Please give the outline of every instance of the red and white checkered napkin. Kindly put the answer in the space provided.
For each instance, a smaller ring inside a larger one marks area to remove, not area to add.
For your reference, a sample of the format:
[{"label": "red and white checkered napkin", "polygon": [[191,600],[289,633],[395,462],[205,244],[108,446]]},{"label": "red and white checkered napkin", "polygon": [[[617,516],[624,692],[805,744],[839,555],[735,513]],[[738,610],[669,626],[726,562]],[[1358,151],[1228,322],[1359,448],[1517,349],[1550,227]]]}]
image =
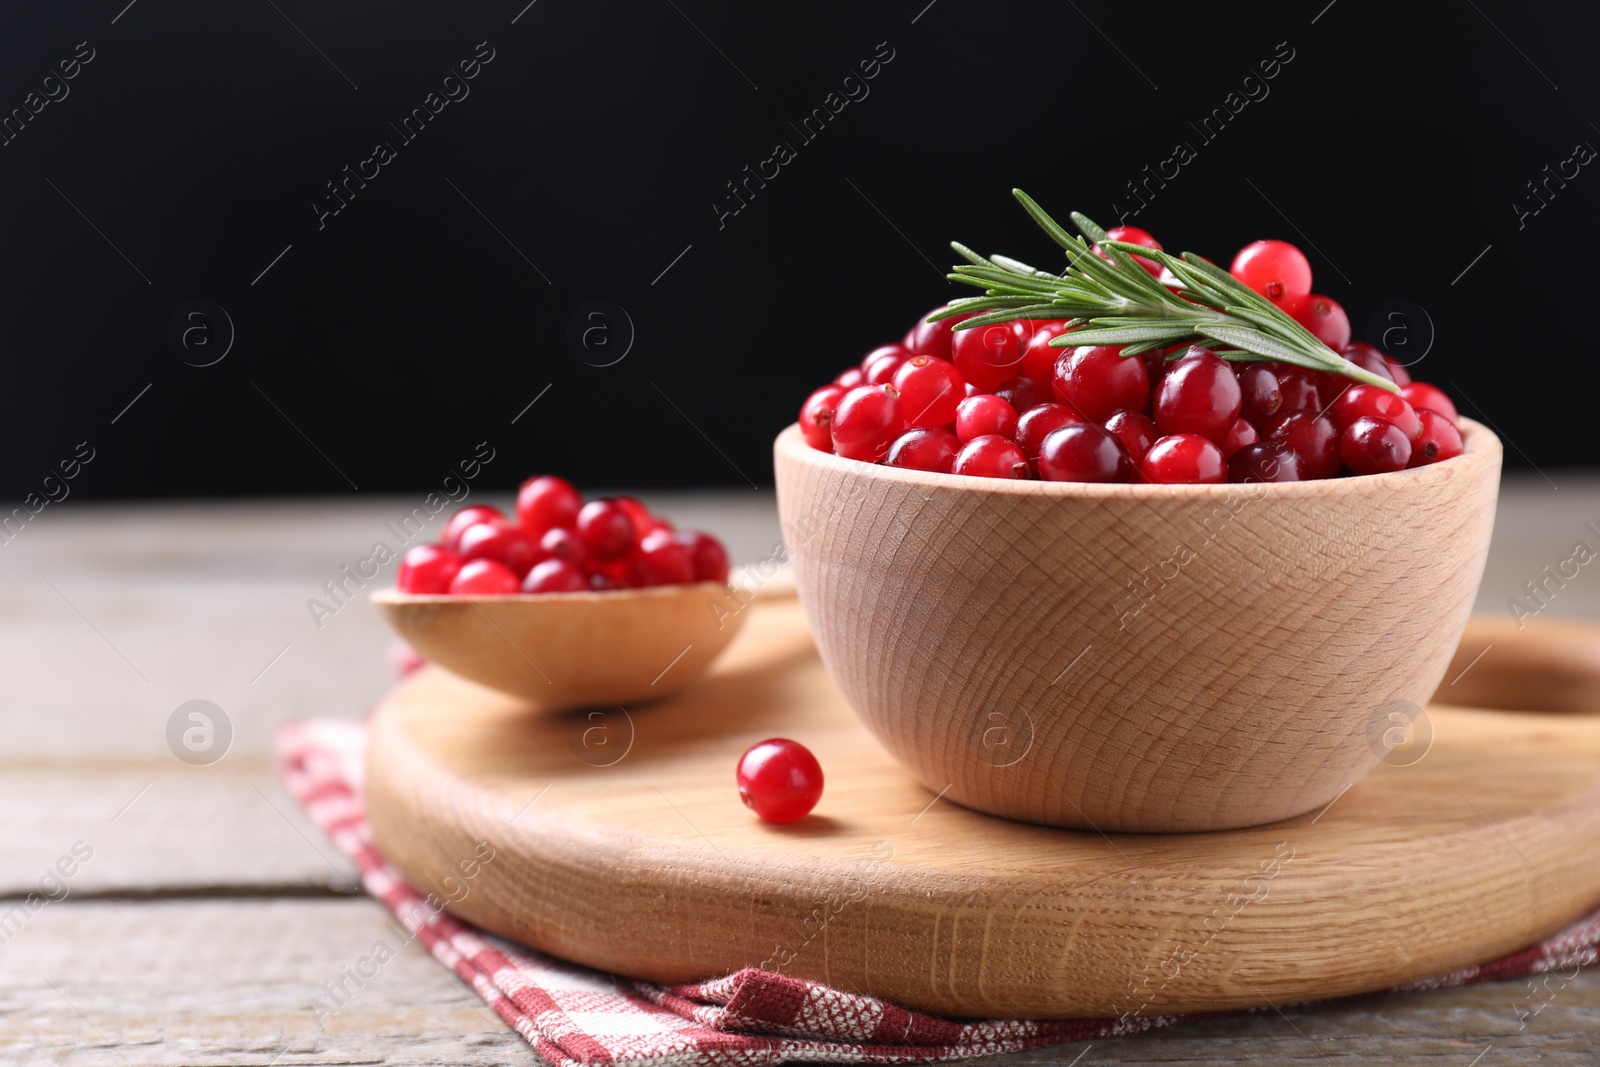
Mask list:
[{"label": "red and white checkered napkin", "polygon": [[[361,795],[365,729],[349,721],[320,720],[288,724],[277,737],[285,782],[309,816],[358,867],[366,890],[385,904],[433,955],[466,982],[549,1063],[563,1067],[586,1065],[665,1067],[819,1061],[842,1063],[905,1063],[954,1059],[1130,1033],[1211,1016],[1197,1014],[1068,1021],[954,1021],[754,968],[699,984],[668,987],[594,971],[498,940],[429,906],[372,845]],[[1457,986],[1595,963],[1600,939],[1600,910],[1553,937],[1503,959],[1400,988],[1412,990]]]}]

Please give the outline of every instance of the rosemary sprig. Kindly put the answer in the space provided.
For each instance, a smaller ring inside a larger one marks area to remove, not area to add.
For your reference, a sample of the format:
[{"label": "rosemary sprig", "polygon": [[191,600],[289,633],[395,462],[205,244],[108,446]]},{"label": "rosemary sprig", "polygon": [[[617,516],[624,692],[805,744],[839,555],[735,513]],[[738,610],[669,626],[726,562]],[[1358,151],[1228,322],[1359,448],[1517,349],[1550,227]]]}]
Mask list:
[{"label": "rosemary sprig", "polygon": [[[1090,345],[1121,346],[1124,357],[1179,344],[1203,344],[1224,359],[1238,361],[1277,361],[1335,373],[1397,393],[1395,384],[1344,359],[1276,306],[1224,271],[1191,252],[1180,257],[1129,243],[1108,240],[1106,231],[1076,211],[1070,217],[1083,236],[1073,237],[1019,188],[1012,193],[1045,232],[1065,250],[1070,264],[1065,274],[1053,274],[1005,256],[984,257],[953,241],[952,248],[970,262],[956,266],[949,279],[985,290],[984,295],[957,299],[929,320],[981,312],[953,326],[960,330],[1023,319],[1069,319],[1076,329],[1051,341],[1055,347]],[[1182,284],[1184,296],[1175,295],[1130,257],[1136,255],[1160,262]],[[1107,254],[1109,261],[1093,253],[1091,241]]]}]

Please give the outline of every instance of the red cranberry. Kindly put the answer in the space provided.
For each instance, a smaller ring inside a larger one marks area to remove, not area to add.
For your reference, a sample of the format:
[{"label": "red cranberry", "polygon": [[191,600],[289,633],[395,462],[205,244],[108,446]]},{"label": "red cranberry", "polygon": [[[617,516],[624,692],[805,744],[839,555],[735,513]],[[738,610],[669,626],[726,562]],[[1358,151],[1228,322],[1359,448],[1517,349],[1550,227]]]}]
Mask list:
[{"label": "red cranberry", "polygon": [[1066,320],[1049,320],[1038,324],[1037,328],[1025,346],[1020,374],[1043,384],[1051,381],[1056,363],[1064,349],[1051,346],[1049,341],[1065,332]]},{"label": "red cranberry", "polygon": [[540,562],[529,571],[522,583],[522,592],[531,594],[550,593],[566,593],[588,591],[593,587],[583,571],[564,560],[552,558]]},{"label": "red cranberry", "polygon": [[636,542],[655,529],[660,528],[672,529],[671,524],[653,513],[637,499],[630,497],[618,497],[613,499],[616,504],[628,517],[634,528]]},{"label": "red cranberry", "polygon": [[689,551],[670,531],[658,530],[646,536],[640,543],[630,562],[632,584],[639,588],[666,585],[689,584],[695,580],[695,563]]},{"label": "red cranberry", "polygon": [[835,378],[834,383],[846,389],[853,388],[859,385],[865,384],[865,375],[860,367],[851,367],[842,372]]},{"label": "red cranberry", "polygon": [[[1150,234],[1141,228],[1133,226],[1116,226],[1106,232],[1107,240],[1130,243],[1156,250],[1162,250],[1162,245]],[[1153,276],[1159,276],[1164,267],[1148,257],[1133,255],[1132,259]],[[1096,245],[1093,249],[1097,255],[1109,260],[1109,256]]]},{"label": "red cranberry", "polygon": [[1196,346],[1169,369],[1162,382],[1154,404],[1154,420],[1163,434],[1198,434],[1214,441],[1224,436],[1240,416],[1242,400],[1239,382],[1226,362],[1209,351]]},{"label": "red cranberry", "polygon": [[799,420],[803,435],[808,443],[814,448],[828,452],[832,452],[831,427],[832,415],[838,401],[849,389],[840,384],[829,384],[813,392],[802,405]]},{"label": "red cranberry", "polygon": [[1364,416],[1354,421],[1344,429],[1339,441],[1339,449],[1345,465],[1358,474],[1370,474],[1385,473],[1404,469],[1411,460],[1412,451],[1410,438],[1399,426],[1381,419]]},{"label": "red cranberry", "polygon": [[1309,294],[1283,303],[1283,307],[1286,312],[1328,347],[1337,352],[1349,343],[1351,330],[1348,318],[1342,307],[1330,297],[1316,294]]},{"label": "red cranberry", "polygon": [[1104,428],[1115,435],[1132,461],[1136,464],[1142,460],[1149,448],[1160,435],[1152,419],[1143,413],[1130,411],[1121,411],[1115,413],[1104,422]]},{"label": "red cranberry", "polygon": [[519,490],[516,508],[520,525],[532,536],[537,537],[547,530],[557,527],[571,528],[574,524],[582,502],[577,490],[564,479],[547,475],[532,478],[524,482]]},{"label": "red cranberry", "polygon": [[503,564],[520,579],[534,564],[540,553],[536,544],[523,529],[500,522],[477,523],[463,531],[459,539],[459,553],[463,560],[492,559]]},{"label": "red cranberry", "polygon": [[[1319,373],[1308,369],[1284,364],[1272,364],[1277,368],[1282,404],[1278,413],[1279,417],[1297,413],[1321,414],[1325,406]],[[1350,379],[1344,378],[1339,390],[1352,383]]]},{"label": "red cranberry", "polygon": [[[947,360],[951,359],[952,330],[955,324],[972,316],[961,315],[930,323],[926,321],[926,316],[918,320],[902,341],[902,347],[909,353],[927,355]],[[945,310],[941,307],[930,310],[929,315]]]},{"label": "red cranberry", "polygon": [[1408,466],[1417,467],[1448,459],[1461,454],[1463,447],[1461,436],[1455,425],[1443,414],[1432,409],[1422,409],[1417,413],[1421,424],[1421,429],[1412,445],[1412,454]]},{"label": "red cranberry", "polygon": [[1335,426],[1346,427],[1361,417],[1378,418],[1397,425],[1410,438],[1415,438],[1422,427],[1412,407],[1403,397],[1374,386],[1356,384],[1344,391],[1333,405],[1332,415]]},{"label": "red cranberry", "polygon": [[1147,367],[1142,359],[1122,357],[1120,347],[1084,346],[1065,350],[1056,367],[1053,386],[1057,399],[1073,407],[1088,421],[1100,422],[1118,410],[1142,410],[1149,398],[1149,381]]},{"label": "red cranberry", "polygon": [[693,563],[694,581],[727,584],[730,570],[728,554],[722,542],[710,534],[693,530],[677,532],[674,539],[687,550]]},{"label": "red cranberry", "polygon": [[1023,412],[1019,417],[1015,440],[1026,456],[1031,459],[1037,457],[1044,438],[1051,432],[1064,426],[1084,421],[1081,416],[1067,405],[1047,402]]},{"label": "red cranberry", "polygon": [[1312,271],[1308,260],[1293,244],[1278,240],[1259,240],[1241,249],[1232,262],[1230,272],[1248,287],[1280,306],[1290,299],[1311,293]]},{"label": "red cranberry", "polygon": [[1302,479],[1309,480],[1335,477],[1339,472],[1341,463],[1339,445],[1339,431],[1328,418],[1307,412],[1297,412],[1274,420],[1267,428],[1266,439],[1281,442],[1294,451],[1300,460]]},{"label": "red cranberry", "polygon": [[923,427],[910,430],[897,437],[891,445],[883,462],[890,466],[941,473],[951,473],[961,444],[956,435],[944,427]]},{"label": "red cranberry", "polygon": [[1259,438],[1258,432],[1253,425],[1241,417],[1236,420],[1232,428],[1220,439],[1216,442],[1226,458],[1230,457],[1241,448],[1257,442]]},{"label": "red cranberry", "polygon": [[1428,409],[1443,416],[1452,423],[1459,423],[1459,416],[1456,406],[1443,391],[1428,383],[1414,381],[1401,387],[1400,395],[1415,409]]},{"label": "red cranberry", "polygon": [[823,771],[814,755],[802,745],[792,740],[775,738],[761,741],[746,751],[737,763],[736,780],[741,801],[764,821],[779,824],[793,822],[807,815],[819,801],[824,787]]},{"label": "red cranberry", "polygon": [[402,558],[397,570],[397,588],[401,593],[439,595],[448,593],[450,584],[463,563],[458,555],[440,546],[421,544],[408,549]]},{"label": "red cranberry", "polygon": [[[1346,360],[1369,372],[1399,383],[1393,372],[1390,361],[1377,349],[1366,343],[1351,341],[1340,350]],[[1341,375],[1334,375],[1346,384],[1351,380]]]},{"label": "red cranberry", "polygon": [[1102,482],[1128,482],[1133,475],[1134,465],[1115,434],[1090,423],[1078,423],[1055,430],[1044,438],[1037,462],[1040,479],[1051,481]]},{"label": "red cranberry", "polygon": [[542,561],[547,558],[555,558],[564,560],[581,569],[586,569],[589,561],[587,551],[574,530],[558,527],[548,530],[539,540],[535,560]]},{"label": "red cranberry", "polygon": [[1008,479],[1025,479],[1031,476],[1027,458],[1014,442],[995,434],[975,438],[961,447],[955,459],[952,473],[975,476]]},{"label": "red cranberry", "polygon": [[895,373],[893,384],[900,397],[899,407],[907,427],[944,426],[954,421],[957,407],[965,395],[965,383],[953,365],[943,360],[918,354],[902,364]]},{"label": "red cranberry", "polygon": [[1192,433],[1180,433],[1162,437],[1153,444],[1141,462],[1139,470],[1146,481],[1161,484],[1200,484],[1221,483],[1227,480],[1228,469],[1224,456],[1216,444],[1201,435]]},{"label": "red cranberry", "polygon": [[1014,438],[1017,430],[1018,416],[1016,408],[1006,400],[997,395],[984,394],[966,398],[958,405],[955,423],[955,432],[959,442],[963,444],[978,436],[991,435]]},{"label": "red cranberry", "polygon": [[1403,386],[1412,382],[1412,378],[1406,365],[1386,355],[1384,361],[1389,373],[1389,377],[1398,385]]},{"label": "red cranberry", "polygon": [[1238,483],[1277,482],[1289,482],[1302,480],[1301,464],[1298,455],[1280,442],[1268,441],[1245,445],[1228,459],[1229,481]]},{"label": "red cranberry", "polygon": [[506,519],[499,509],[486,505],[472,505],[457,511],[447,523],[441,538],[441,543],[451,551],[458,551],[461,534],[470,526],[483,522],[502,522]]},{"label": "red cranberry", "polygon": [[1284,402],[1279,380],[1273,369],[1274,365],[1261,362],[1240,363],[1237,373],[1241,391],[1241,416],[1258,427],[1264,425],[1279,413]]},{"label": "red cranberry", "polygon": [[909,354],[898,346],[883,346],[869,354],[863,366],[863,374],[864,384],[873,385],[890,384],[901,366],[910,358]]},{"label": "red cranberry", "polygon": [[607,562],[619,559],[629,554],[637,539],[637,534],[625,508],[613,500],[595,500],[584,505],[578,515],[576,532],[590,558],[599,562]]},{"label": "red cranberry", "polygon": [[952,344],[952,361],[963,378],[981,390],[991,392],[1005,381],[1017,375],[1022,357],[1022,344],[1007,324],[999,323],[954,332]]},{"label": "red cranberry", "polygon": [[904,428],[897,391],[892,386],[872,385],[853,388],[840,399],[835,409],[832,424],[833,447],[836,453],[847,458],[875,462],[881,460],[893,440]]},{"label": "red cranberry", "polygon": [[995,389],[992,395],[997,396],[1009,403],[1017,412],[1024,411],[1039,404],[1049,402],[1054,399],[1048,379],[1038,380],[1024,376],[1019,376],[1008,380]]},{"label": "red cranberry", "polygon": [[452,595],[468,597],[481,597],[511,595],[519,592],[521,583],[512,571],[496,560],[482,558],[465,562],[451,582],[448,590]]}]

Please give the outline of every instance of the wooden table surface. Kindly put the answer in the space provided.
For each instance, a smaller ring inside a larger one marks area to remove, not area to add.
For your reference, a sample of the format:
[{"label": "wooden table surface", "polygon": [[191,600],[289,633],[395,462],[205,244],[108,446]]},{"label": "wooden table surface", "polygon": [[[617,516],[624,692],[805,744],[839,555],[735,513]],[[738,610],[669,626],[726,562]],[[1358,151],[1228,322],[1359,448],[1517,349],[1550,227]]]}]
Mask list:
[{"label": "wooden table surface", "polygon": [[[390,685],[387,632],[362,598],[317,621],[306,603],[390,534],[386,528],[421,500],[393,499],[150,505],[52,504],[0,551],[0,799],[0,1063],[119,1064],[538,1064],[537,1058],[476,996],[414,943],[402,949],[339,1013],[319,1024],[310,1000],[384,936],[384,910],[356,890],[352,869],[300,814],[272,771],[271,738],[279,722],[304,716],[356,717]],[[1595,1064],[1600,1046],[1600,978],[1591,970],[1534,997],[1524,981],[1270,1011],[1147,1034],[1000,1057],[994,1062],[1176,1064],[1226,1063]],[[1507,480],[1479,611],[1498,612],[1547,566],[1570,558],[1577,540],[1599,546],[1600,478],[1557,472]],[[737,560],[761,560],[779,540],[770,493],[648,496],[682,524],[723,532]],[[234,733],[227,756],[204,768],[181,763],[168,748],[166,723],[178,704],[208,699],[224,710]],[[1547,599],[1543,614],[1600,619],[1600,567],[1588,566]],[[55,900],[36,911],[13,910],[43,882]],[[72,877],[50,882],[48,872],[77,848]],[[1529,1002],[1545,1006],[1523,1020]]]}]

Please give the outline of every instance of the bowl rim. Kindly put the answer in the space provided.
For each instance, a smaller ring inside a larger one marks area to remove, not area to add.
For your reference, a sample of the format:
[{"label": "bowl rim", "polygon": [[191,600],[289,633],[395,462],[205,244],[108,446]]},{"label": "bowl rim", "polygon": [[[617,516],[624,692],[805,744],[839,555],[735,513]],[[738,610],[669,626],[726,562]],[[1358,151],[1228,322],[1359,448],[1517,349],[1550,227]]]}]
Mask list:
[{"label": "bowl rim", "polygon": [[625,600],[661,599],[674,596],[683,596],[690,592],[714,590],[725,594],[733,588],[730,584],[711,582],[688,583],[637,588],[536,594],[520,593],[492,596],[464,596],[453,594],[406,594],[391,586],[373,590],[367,595],[370,603],[387,605],[458,604],[523,604],[619,602]]},{"label": "bowl rim", "polygon": [[1361,496],[1375,489],[1394,491],[1428,487],[1500,465],[1503,449],[1497,434],[1479,422],[1463,417],[1457,422],[1464,442],[1462,454],[1439,463],[1387,473],[1279,483],[1161,484],[1142,483],[1099,483],[1001,479],[969,475],[945,474],[868,463],[820,451],[806,443],[797,421],[786,427],[774,440],[774,457],[839,474],[940,491],[979,491],[999,496],[1097,500],[1130,499],[1156,500],[1167,499],[1213,500],[1244,492],[1292,498],[1310,496]]}]

